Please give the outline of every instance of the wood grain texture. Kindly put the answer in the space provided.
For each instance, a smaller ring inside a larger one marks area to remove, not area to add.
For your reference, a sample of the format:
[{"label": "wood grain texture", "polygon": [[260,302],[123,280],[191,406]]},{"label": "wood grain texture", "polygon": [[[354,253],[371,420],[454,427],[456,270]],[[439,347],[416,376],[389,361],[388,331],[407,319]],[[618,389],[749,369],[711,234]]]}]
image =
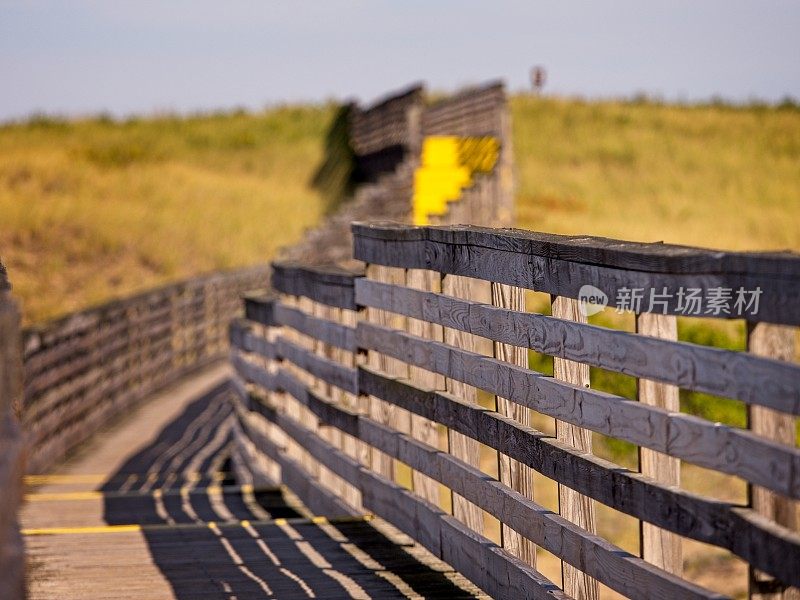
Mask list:
[{"label": "wood grain texture", "polygon": [[[683,571],[682,546],[680,538],[674,534],[646,523],[640,523],[640,542],[641,554],[644,559],[676,575],[681,575]],[[644,475],[668,485],[680,486],[680,460],[645,448],[639,448],[639,469]],[[637,391],[639,402],[674,412],[680,412],[679,391],[677,387],[639,378]],[[636,321],[637,334],[661,339],[677,340],[677,321],[675,317],[648,313],[637,314]]]},{"label": "wood grain texture", "polygon": [[272,266],[272,272],[271,285],[275,290],[288,295],[307,297],[315,301],[332,306],[353,310],[357,310],[354,297],[353,278],[362,275],[361,271],[345,269],[335,265],[314,266],[288,262],[274,262]]},{"label": "wood grain texture", "polygon": [[[762,323],[758,324],[748,323],[748,352],[786,362],[795,360],[795,329]],[[767,489],[757,486],[749,486],[750,505],[755,512],[789,529],[797,531],[800,523],[798,502]],[[796,447],[796,421],[795,417],[762,407],[750,406],[748,415],[749,427],[754,433],[790,447]],[[751,567],[749,575],[750,598],[800,600],[800,589],[796,587],[787,587],[780,582],[760,571]]]},{"label": "wood grain texture", "polygon": [[418,227],[395,223],[373,222],[352,224],[353,235],[360,238],[401,243],[424,241],[485,248],[609,267],[656,273],[754,273],[767,276],[800,277],[800,256],[791,252],[734,252],[660,243],[634,242],[582,235],[572,236],[521,230],[459,225],[452,226]]},{"label": "wood grain texture", "polygon": [[713,423],[691,415],[675,413],[610,394],[548,377],[536,372],[444,344],[418,338],[405,333],[366,323],[359,323],[356,336],[361,346],[379,351],[505,398],[567,423],[614,437],[709,468],[731,474],[792,497],[800,495],[800,482],[794,474],[800,473],[800,451],[766,439],[745,430]]},{"label": "wood grain texture", "polygon": [[[355,328],[345,326],[330,319],[307,314],[299,310],[276,303],[273,309],[275,324],[290,327],[303,334],[314,338],[323,343],[352,352],[356,350],[355,337]],[[332,310],[342,310],[335,307],[328,307]],[[328,315],[337,315],[329,312]]]},{"label": "wood grain texture", "polygon": [[363,416],[359,418],[359,436],[387,453],[453,489],[502,521],[511,524],[515,530],[540,544],[546,549],[564,557],[570,564],[582,566],[609,587],[627,596],[670,599],[677,597],[718,597],[715,593],[709,592],[671,575],[626,552],[597,536],[590,535],[570,522],[538,505],[472,466],[431,446],[371,421]]},{"label": "wood grain texture", "polygon": [[800,414],[800,366],[743,352],[736,352],[684,342],[655,338],[597,326],[560,320],[547,315],[509,311],[467,299],[462,299],[359,279],[356,283],[356,297],[359,304],[398,312],[407,316],[457,329],[507,344],[526,347],[538,352],[634,376],[653,380],[687,389],[740,400],[749,404],[757,404],[792,414]]},{"label": "wood grain texture", "polygon": [[[593,501],[566,486],[558,484],[559,512],[563,517],[590,533],[596,533],[596,516]],[[562,578],[564,590],[576,598],[595,600],[599,595],[599,588],[596,581],[571,565],[562,562]],[[556,435],[558,440],[580,452],[588,454],[592,453],[591,431],[571,423],[556,419]],[[590,388],[590,374],[588,365],[555,357],[553,367],[555,380],[560,380],[581,388]],[[586,323],[586,317],[580,310],[579,301],[562,297],[553,297],[551,307],[553,316],[560,319]]]},{"label": "wood grain texture", "polygon": [[[404,431],[410,431],[410,414],[406,411],[375,397],[370,398],[369,415],[375,420],[380,423],[391,425]],[[367,364],[388,373],[400,376],[408,376],[408,366],[388,353],[373,350],[367,353]],[[394,329],[403,330],[405,325],[405,318],[386,311],[375,309],[367,309],[364,313],[364,322],[390,327]],[[387,283],[404,284],[406,276],[404,269],[394,269],[378,265],[367,265],[366,270],[367,278]],[[371,463],[372,469],[381,475],[393,481],[397,480],[397,473],[393,459],[379,452],[371,450]]]},{"label": "wood grain texture", "polygon": [[356,373],[354,369],[344,366],[332,360],[317,355],[309,349],[305,349],[282,336],[275,341],[278,355],[285,360],[289,361],[301,369],[325,382],[352,393],[357,393]]},{"label": "wood grain texture", "polygon": [[[800,315],[795,308],[800,300],[800,257],[790,253],[729,253],[697,249],[687,249],[660,244],[646,245],[606,240],[601,248],[585,252],[584,245],[592,246],[593,240],[584,238],[555,243],[531,238],[548,234],[495,232],[467,226],[415,228],[390,224],[364,224],[354,223],[354,258],[372,263],[397,267],[429,269],[448,274],[478,278],[576,299],[583,285],[592,285],[608,295],[610,305],[620,307],[621,291],[627,289],[666,290],[669,295],[664,305],[656,308],[666,314],[682,314],[679,289],[697,288],[705,298],[712,289],[745,290],[761,290],[758,309],[743,310],[742,318],[789,325],[800,325]],[[703,311],[704,317],[731,318],[731,313]]]},{"label": "wood grain texture", "polygon": [[[500,481],[530,500],[534,500],[533,472],[528,466],[512,459],[502,453],[498,453],[498,471]],[[502,546],[525,563],[535,567],[536,563],[536,547],[503,522],[501,526]],[[501,308],[521,312],[525,311],[525,298],[523,289],[492,283],[492,305]],[[496,409],[498,413],[526,426],[532,425],[529,409],[500,396],[496,396]],[[526,349],[518,346],[500,343],[494,343],[494,355],[498,360],[523,367],[528,367],[528,358]]]},{"label": "wood grain texture", "polygon": [[686,537],[728,549],[745,560],[796,584],[800,579],[796,566],[800,560],[800,535],[787,529],[776,526],[748,509],[689,493],[660,483],[601,458],[576,451],[571,447],[543,433],[516,423],[496,413],[466,404],[449,394],[421,389],[408,382],[395,379],[362,366],[359,370],[359,385],[363,391],[397,404],[493,447],[550,478],[619,511]]},{"label": "wood grain texture", "polygon": [[[800,582],[795,566],[800,560],[800,536],[775,526],[747,509],[704,498],[666,486],[599,458],[578,453],[554,439],[489,411],[462,403],[451,396],[422,389],[360,366],[359,371],[360,389],[366,394],[376,395],[423,417],[437,422],[499,450],[545,475],[620,511],[681,535],[725,548],[759,567],[795,584]],[[333,406],[314,396],[299,384],[287,385],[319,418],[355,437],[360,436],[358,415]]]},{"label": "wood grain texture", "polygon": [[[411,537],[494,597],[545,598],[568,598],[556,585],[479,534],[475,533],[442,511],[435,505],[427,502],[410,491],[382,476],[365,468],[323,440],[317,438],[308,447],[310,454],[343,477],[349,476],[357,483],[363,498],[364,507],[387,521]],[[301,466],[283,460],[282,466],[295,478],[285,483],[292,489],[299,488],[301,500],[320,503],[312,494],[304,493],[306,488],[316,482]],[[287,432],[298,443],[311,440],[315,432],[303,430],[301,424],[283,421]],[[281,418],[277,411],[264,410],[265,414],[279,422]],[[282,460],[280,452],[274,447],[267,450],[278,460]],[[388,427],[366,418],[378,429],[392,431]]]},{"label": "wood grain texture", "polygon": [[[491,289],[488,283],[455,276],[445,276],[442,281],[442,289],[445,294],[456,297],[489,300],[491,296]],[[474,440],[456,431],[449,430],[448,435],[448,452],[474,466],[480,466],[480,445]],[[453,494],[452,499],[453,515],[472,530],[482,534],[484,528],[483,512],[476,506],[457,494]],[[477,406],[477,389],[459,378],[453,378],[423,361],[411,363],[438,372],[446,377],[445,384],[447,392],[460,398],[465,402]],[[469,351],[479,351],[479,339],[456,329],[444,328],[444,343],[450,347],[459,348]]]},{"label": "wood grain texture", "polygon": [[[434,447],[439,447],[439,435],[436,423],[412,413],[411,418],[411,434],[415,439]],[[406,273],[406,285],[411,288],[435,292],[441,291],[441,277],[437,272],[409,269]],[[439,483],[416,470],[413,473],[414,492],[427,501],[438,505],[440,498]],[[445,382],[442,376],[416,366],[409,366],[408,371],[409,379],[422,387],[445,390]],[[440,326],[416,319],[410,318],[407,321],[407,330],[412,334],[420,337],[439,341],[443,341],[443,331]]]}]

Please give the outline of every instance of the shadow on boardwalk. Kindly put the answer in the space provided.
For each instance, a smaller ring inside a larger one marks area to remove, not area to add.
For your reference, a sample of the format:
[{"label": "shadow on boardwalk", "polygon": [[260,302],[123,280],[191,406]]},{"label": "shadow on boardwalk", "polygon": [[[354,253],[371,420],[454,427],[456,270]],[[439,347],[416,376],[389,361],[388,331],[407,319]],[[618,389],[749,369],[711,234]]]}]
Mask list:
[{"label": "shadow on boardwalk", "polygon": [[362,597],[385,598],[413,596],[452,598],[473,597],[451,580],[452,573],[421,563],[415,548],[394,543],[366,521],[313,523],[289,504],[280,488],[257,490],[239,486],[227,471],[231,443],[231,410],[226,398],[230,388],[225,383],[189,404],[179,416],[163,428],[153,443],[129,458],[102,488],[105,493],[104,516],[108,524],[141,524],[151,557],[171,585],[176,599],[277,597],[282,598],[327,598]]}]

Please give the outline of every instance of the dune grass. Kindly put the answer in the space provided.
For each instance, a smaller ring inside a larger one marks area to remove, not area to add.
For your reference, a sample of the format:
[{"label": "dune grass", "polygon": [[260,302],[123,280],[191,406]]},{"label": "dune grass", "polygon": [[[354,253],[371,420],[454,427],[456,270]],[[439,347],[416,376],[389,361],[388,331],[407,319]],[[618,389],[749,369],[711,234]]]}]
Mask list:
[{"label": "dune grass", "polygon": [[659,241],[737,250],[800,249],[800,110],[793,108],[664,105],[644,102],[592,102],[519,96],[511,99],[517,181],[518,227],[558,233],[597,235],[639,241]]},{"label": "dune grass", "polygon": [[[163,282],[200,272],[269,260],[279,246],[293,242],[325,212],[326,202],[312,186],[314,171],[322,164],[326,131],[337,111],[334,105],[279,107],[257,113],[236,112],[182,117],[160,116],[117,122],[104,117],[70,121],[42,117],[0,128],[0,257],[7,264],[17,296],[23,301],[26,321],[35,322]],[[658,240],[734,249],[800,249],[800,112],[795,108],[700,106],[691,107],[642,102],[599,102],[520,96],[511,98],[517,180],[518,227],[562,233],[602,235],[644,241]]]},{"label": "dune grass", "polygon": [[207,271],[267,261],[280,246],[295,242],[306,228],[316,223],[324,210],[323,201],[309,184],[322,157],[324,133],[335,111],[335,106],[299,106],[274,109],[256,114],[234,113],[181,118],[168,116],[118,122],[100,118],[69,122],[44,118],[0,128],[0,256],[7,265],[16,296],[22,300],[26,322],[35,322],[173,279]]}]

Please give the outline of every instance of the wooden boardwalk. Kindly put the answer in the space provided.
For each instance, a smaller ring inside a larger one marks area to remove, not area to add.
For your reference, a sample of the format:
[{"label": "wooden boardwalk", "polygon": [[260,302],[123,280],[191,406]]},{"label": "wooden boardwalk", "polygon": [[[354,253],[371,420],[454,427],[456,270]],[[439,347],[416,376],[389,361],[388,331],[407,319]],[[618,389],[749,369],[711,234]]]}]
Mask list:
[{"label": "wooden boardwalk", "polygon": [[54,474],[28,477],[26,502],[21,515],[28,555],[29,594],[32,599],[141,598],[309,598],[476,597],[478,590],[449,567],[376,518],[326,519],[311,515],[290,492],[279,487],[258,489],[232,478],[229,461],[231,414],[226,400],[228,371],[218,367],[157,396],[118,424],[101,433],[75,457]]}]

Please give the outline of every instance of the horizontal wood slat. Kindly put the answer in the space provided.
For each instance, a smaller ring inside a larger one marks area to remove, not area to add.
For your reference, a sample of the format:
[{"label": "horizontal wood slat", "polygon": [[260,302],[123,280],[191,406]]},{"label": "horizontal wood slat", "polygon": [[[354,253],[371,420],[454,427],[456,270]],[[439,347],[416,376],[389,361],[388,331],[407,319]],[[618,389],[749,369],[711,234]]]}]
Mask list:
[{"label": "horizontal wood slat", "polygon": [[[445,485],[485,510],[544,548],[561,556],[572,565],[579,566],[611,588],[630,597],[644,597],[667,600],[674,598],[718,598],[722,596],[698,587],[664,571],[596,536],[590,534],[504,485],[463,461],[363,416],[356,415],[356,429],[348,428],[346,432]],[[299,443],[303,444],[314,434],[254,398],[252,403],[253,409],[281,427]],[[309,393],[308,406],[316,415],[331,415],[331,419],[320,416],[321,423],[334,426],[341,421],[331,413],[343,410]],[[353,460],[348,458],[339,465],[331,464],[327,456],[313,452],[316,458],[343,478],[354,481]],[[324,452],[323,447],[314,443],[315,452]]]},{"label": "horizontal wood slat", "polygon": [[334,265],[326,266],[307,266],[296,263],[278,263],[272,265],[273,271],[271,280],[273,289],[284,294],[307,297],[317,302],[331,306],[352,310],[357,310],[353,284],[354,277],[362,275],[362,271],[350,271]]},{"label": "horizontal wood slat", "polygon": [[229,329],[230,334],[229,339],[231,345],[239,348],[247,352],[253,353],[265,358],[273,360],[277,358],[277,354],[275,346],[262,336],[253,333],[252,325],[245,320],[241,319],[234,319],[231,323]]},{"label": "horizontal wood slat", "polygon": [[358,393],[357,379],[357,373],[355,369],[346,367],[335,361],[320,356],[289,341],[282,337],[276,339],[277,354],[283,359],[287,360],[316,377],[341,389],[356,394]]},{"label": "horizontal wood slat", "polygon": [[[791,325],[800,325],[800,313],[795,309],[800,301],[800,259],[796,254],[730,253],[665,245],[637,244],[591,238],[573,238],[558,236],[560,243],[535,239],[545,234],[501,233],[469,227],[411,227],[389,224],[366,224],[354,223],[354,257],[369,263],[395,267],[424,269],[487,280],[577,299],[583,285],[592,285],[607,295],[610,306],[616,306],[622,290],[639,289],[671,294],[657,309],[665,314],[681,314],[678,289],[697,289],[705,297],[712,288],[760,290],[758,311],[742,314],[740,318]],[[733,318],[730,314],[705,312],[700,317]],[[584,253],[581,240],[586,240],[590,251]],[[647,303],[643,303],[640,312],[649,310]],[[593,249],[591,242],[601,246]]]},{"label": "horizontal wood slat", "polygon": [[356,280],[356,300],[361,305],[388,310],[407,316],[453,328],[500,342],[529,348],[535,351],[634,376],[665,382],[682,388],[740,400],[750,404],[756,404],[796,415],[800,414],[800,366],[787,362],[767,359],[750,354],[683,342],[670,341],[592,325],[566,321],[546,315],[511,311],[482,303],[360,278]]},{"label": "horizontal wood slat", "polygon": [[387,222],[353,223],[353,233],[360,238],[394,242],[410,242],[429,241],[469,247],[483,248],[601,266],[655,273],[691,274],[710,273],[737,273],[758,274],[770,277],[800,277],[800,255],[786,251],[764,252],[735,252],[661,243],[634,242],[591,236],[573,236],[512,229],[499,229],[469,225],[458,225],[419,227]]},{"label": "horizontal wood slat", "polygon": [[273,309],[275,324],[290,327],[303,334],[330,345],[352,352],[356,351],[355,329],[335,322],[310,315],[300,310],[276,303]]},{"label": "horizontal wood slat", "polygon": [[562,382],[533,371],[475,353],[455,348],[441,342],[428,340],[382,326],[360,322],[357,329],[357,339],[361,347],[382,353],[487,391],[552,417],[710,468],[734,475],[794,498],[800,497],[800,451],[758,436],[747,430],[726,426],[682,413],[675,413],[610,394]]},{"label": "horizontal wood slat", "polygon": [[[800,574],[795,567],[800,561],[800,535],[778,526],[749,509],[710,499],[664,485],[598,457],[581,453],[544,434],[491,411],[465,404],[445,393],[421,389],[409,382],[398,380],[362,366],[357,373],[361,393],[375,396],[427,419],[434,421],[500,451],[550,478],[615,509],[683,536],[724,548],[763,570],[792,585],[800,585]],[[380,442],[380,431],[372,424],[373,435],[364,434],[363,417],[335,406],[307,389],[290,374],[279,372],[280,389],[286,390],[324,422],[376,445],[394,442]],[[391,448],[384,445],[381,450],[391,454]],[[257,375],[250,380],[259,382]],[[249,366],[263,371],[262,367]]]},{"label": "horizontal wood slat", "polygon": [[[558,587],[532,568],[513,557],[486,538],[476,534],[433,505],[417,497],[411,492],[364,467],[332,445],[318,437],[315,433],[269,407],[265,407],[257,412],[279,426],[300,445],[316,437],[312,444],[304,447],[315,459],[341,477],[356,485],[362,495],[362,502],[365,508],[393,525],[417,541],[493,597],[535,598],[540,599],[568,598]],[[298,465],[294,471],[313,481],[312,477]],[[281,461],[281,454],[273,449],[271,456]]]},{"label": "horizontal wood slat", "polygon": [[792,585],[800,584],[800,574],[793,565],[800,564],[800,535],[780,527],[745,508],[706,498],[664,485],[598,457],[581,453],[545,434],[517,423],[492,411],[468,405],[445,393],[424,390],[408,382],[395,379],[362,366],[359,370],[359,385],[362,391],[446,426],[496,449],[548,477],[617,510],[684,536],[724,548]]}]

